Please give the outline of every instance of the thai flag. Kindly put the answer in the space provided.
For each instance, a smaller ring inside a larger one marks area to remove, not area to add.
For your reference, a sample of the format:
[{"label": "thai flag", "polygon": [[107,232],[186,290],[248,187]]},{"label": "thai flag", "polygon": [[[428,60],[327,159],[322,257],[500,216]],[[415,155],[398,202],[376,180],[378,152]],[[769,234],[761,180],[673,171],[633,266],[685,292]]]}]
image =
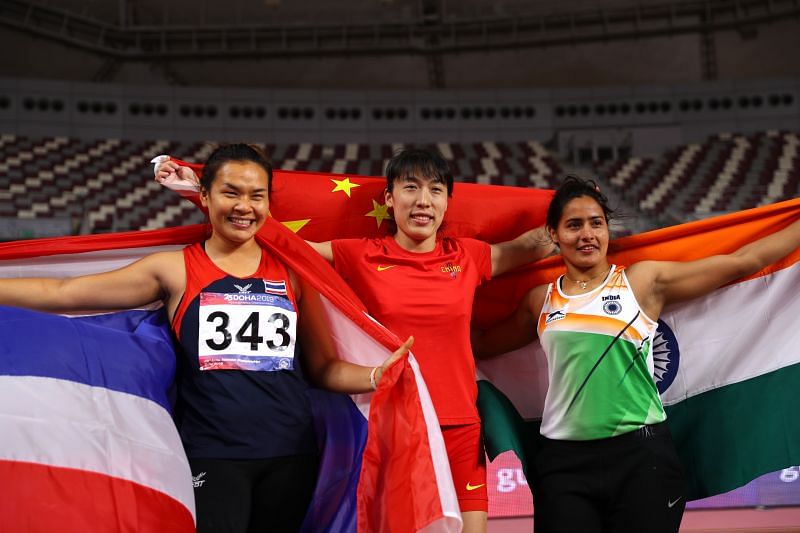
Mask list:
[{"label": "thai flag", "polygon": [[278,295],[287,295],[286,285],[283,280],[276,281],[270,280],[264,280],[264,288],[266,293]]},{"label": "thai flag", "polygon": [[72,319],[5,307],[0,308],[0,477],[7,489],[0,501],[0,523],[3,531],[100,531],[183,532],[194,531],[194,508],[190,470],[179,438],[171,418],[168,394],[175,370],[175,360],[163,313],[135,311]]}]

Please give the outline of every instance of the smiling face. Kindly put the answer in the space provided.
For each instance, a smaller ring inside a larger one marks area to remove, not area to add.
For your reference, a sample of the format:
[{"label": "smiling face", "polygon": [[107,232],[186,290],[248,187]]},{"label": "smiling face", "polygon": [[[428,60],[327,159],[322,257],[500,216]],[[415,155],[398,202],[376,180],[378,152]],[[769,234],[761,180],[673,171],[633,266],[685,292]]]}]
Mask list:
[{"label": "smiling face", "polygon": [[201,188],[201,204],[208,209],[209,220],[213,229],[213,236],[234,244],[242,244],[252,239],[267,218],[269,209],[268,186],[268,175],[263,167],[251,161],[228,161],[218,169],[209,189]]},{"label": "smiling face", "polygon": [[393,216],[398,230],[394,237],[400,246],[411,251],[425,252],[433,250],[435,246],[437,232],[442,223],[448,204],[448,192],[446,184],[439,180],[431,179],[411,172],[393,182],[392,191],[385,191],[385,201],[387,206],[393,208]]},{"label": "smiling face", "polygon": [[567,265],[568,269],[591,275],[601,272],[609,267],[606,256],[609,242],[609,229],[603,209],[595,199],[587,196],[580,196],[571,200],[565,204],[557,228],[548,228],[553,239],[560,247],[562,257]]}]

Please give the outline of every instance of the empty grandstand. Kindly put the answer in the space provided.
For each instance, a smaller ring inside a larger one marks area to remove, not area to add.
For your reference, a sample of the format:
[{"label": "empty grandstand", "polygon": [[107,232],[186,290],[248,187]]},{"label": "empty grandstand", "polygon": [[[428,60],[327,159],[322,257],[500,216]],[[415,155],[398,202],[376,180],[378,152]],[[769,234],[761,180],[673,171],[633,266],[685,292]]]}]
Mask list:
[{"label": "empty grandstand", "polygon": [[797,132],[779,132],[775,130],[748,135],[722,133],[709,138],[705,142],[680,146],[656,158],[633,158],[603,163],[597,166],[597,172],[614,187],[634,206],[666,223],[675,223],[718,213],[745,209],[795,197],[800,193],[800,155],[798,151],[799,138]]}]

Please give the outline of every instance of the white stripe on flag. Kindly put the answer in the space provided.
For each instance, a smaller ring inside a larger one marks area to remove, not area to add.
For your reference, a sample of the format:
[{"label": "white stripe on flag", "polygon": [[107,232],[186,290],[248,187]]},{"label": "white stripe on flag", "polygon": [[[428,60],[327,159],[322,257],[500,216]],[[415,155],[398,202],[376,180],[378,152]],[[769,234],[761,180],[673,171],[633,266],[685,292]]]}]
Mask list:
[{"label": "white stripe on flag", "polygon": [[426,423],[428,439],[429,443],[442,511],[443,517],[421,531],[429,533],[459,531],[462,525],[459,507],[453,483],[452,475],[446,450],[437,415],[416,359],[410,354],[408,359],[415,376],[419,397]]},{"label": "white stripe on flag", "polygon": [[[338,353],[341,358],[350,362],[367,366],[379,366],[390,356],[391,352],[354,323],[342,313],[324,295],[320,294],[320,298],[327,315],[331,336]],[[367,420],[369,416],[369,409],[372,393],[351,395],[356,405]]]},{"label": "white stripe on flag", "polygon": [[0,459],[28,462],[91,471],[131,481],[162,492],[182,503],[194,515],[194,501],[190,470],[175,426],[168,412],[160,405],[138,396],[60,379],[26,376],[0,376],[0,402],[5,407],[0,419]]},{"label": "white stripe on flag", "polygon": [[662,395],[663,405],[670,405],[703,392],[756,377],[793,364],[800,363],[800,329],[797,318],[800,314],[800,300],[797,293],[800,282],[800,264],[796,264],[777,272],[722,288],[705,297],[669,308],[662,318],[672,329],[679,345],[680,361],[677,375],[673,383]]},{"label": "white stripe on flag", "polygon": [[538,339],[537,340],[522,348],[487,360],[481,360],[477,362],[478,380],[484,379],[490,382],[503,392],[513,404],[522,417],[528,420],[541,419],[549,382],[547,361]]}]

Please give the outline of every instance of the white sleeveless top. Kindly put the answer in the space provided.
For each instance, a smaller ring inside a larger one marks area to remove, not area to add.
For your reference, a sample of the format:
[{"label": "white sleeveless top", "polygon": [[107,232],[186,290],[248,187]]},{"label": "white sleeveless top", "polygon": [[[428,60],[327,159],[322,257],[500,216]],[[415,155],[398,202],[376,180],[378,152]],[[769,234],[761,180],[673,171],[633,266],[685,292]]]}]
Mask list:
[{"label": "white sleeveless top", "polygon": [[541,432],[547,438],[565,440],[589,440],[607,438],[635,430],[645,425],[664,421],[666,417],[653,377],[652,341],[657,323],[644,314],[635,298],[622,267],[612,266],[604,283],[588,293],[572,296],[564,294],[560,288],[563,276],[554,284],[550,284],[538,322],[539,339],[548,360],[549,388],[545,401]]}]

